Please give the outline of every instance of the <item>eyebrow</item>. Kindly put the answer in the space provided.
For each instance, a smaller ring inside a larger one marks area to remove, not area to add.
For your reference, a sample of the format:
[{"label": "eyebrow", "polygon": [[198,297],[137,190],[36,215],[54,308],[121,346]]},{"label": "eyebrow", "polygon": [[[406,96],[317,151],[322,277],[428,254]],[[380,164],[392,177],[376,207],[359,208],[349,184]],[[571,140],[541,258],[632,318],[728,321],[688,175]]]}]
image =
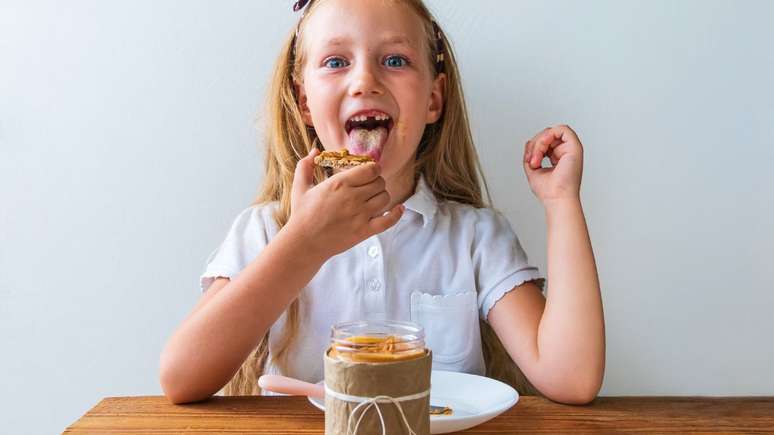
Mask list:
[{"label": "eyebrow", "polygon": [[[411,47],[415,46],[411,39],[402,35],[389,35],[381,38],[381,45],[406,45]],[[345,45],[351,43],[352,39],[347,37],[333,37],[327,41],[322,45],[327,46],[336,46]]]},{"label": "eyebrow", "polygon": [[392,35],[394,36],[389,36],[382,38],[382,43],[386,45],[405,44],[405,45],[414,46],[413,42],[411,39],[401,35]]}]

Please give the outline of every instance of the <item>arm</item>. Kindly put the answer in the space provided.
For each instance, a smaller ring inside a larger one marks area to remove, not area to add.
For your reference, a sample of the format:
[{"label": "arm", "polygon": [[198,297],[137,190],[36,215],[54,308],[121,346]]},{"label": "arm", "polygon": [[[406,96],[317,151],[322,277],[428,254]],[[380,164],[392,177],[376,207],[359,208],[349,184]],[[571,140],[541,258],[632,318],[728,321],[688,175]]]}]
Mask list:
[{"label": "arm", "polygon": [[335,175],[313,186],[313,159],[318,150],[314,150],[298,163],[294,179],[290,220],[255,259],[233,280],[218,279],[203,296],[200,301],[171,337],[161,355],[160,368],[160,382],[167,397],[174,403],[202,400],[214,394],[228,382],[270,327],[313,277],[328,258],[397,223],[402,213],[402,206],[396,206],[386,216],[382,216],[390,199],[378,166],[374,164],[357,167]]},{"label": "arm", "polygon": [[286,225],[267,246],[262,253],[243,270],[235,280],[218,279],[203,296],[196,308],[183,322],[171,338],[162,353],[160,379],[163,390],[172,403],[180,403],[206,399],[228,382],[273,323],[311,279],[324,262],[324,258],[312,256],[304,247],[303,238]]},{"label": "arm", "polygon": [[488,320],[511,356],[534,386],[547,397],[560,402],[578,404],[592,401],[601,387],[605,362],[605,338],[602,306],[595,264],[580,203],[563,203],[546,210],[548,225],[548,296],[544,299],[537,286],[530,282],[520,285],[501,299],[490,311]]},{"label": "arm", "polygon": [[[531,141],[534,148],[527,146],[537,160],[538,169],[528,168],[531,186],[544,204],[547,222],[548,262],[548,296],[545,300],[534,282],[522,284],[500,300],[490,311],[488,320],[511,356],[534,385],[546,396],[560,402],[579,404],[592,401],[601,387],[605,362],[605,339],[603,311],[598,278],[590,240],[579,196],[580,173],[579,168],[582,162],[580,143],[569,128],[562,126],[555,129],[558,140]],[[540,146],[546,147],[554,168],[538,168],[545,150]],[[571,182],[551,184],[560,178],[549,179],[552,175],[564,176]],[[573,175],[577,175],[577,189],[565,189],[568,184],[572,186]],[[575,169],[572,165],[561,166],[560,159],[567,159],[562,163],[576,163]],[[553,173],[552,169],[557,171],[564,169],[566,173]]]}]

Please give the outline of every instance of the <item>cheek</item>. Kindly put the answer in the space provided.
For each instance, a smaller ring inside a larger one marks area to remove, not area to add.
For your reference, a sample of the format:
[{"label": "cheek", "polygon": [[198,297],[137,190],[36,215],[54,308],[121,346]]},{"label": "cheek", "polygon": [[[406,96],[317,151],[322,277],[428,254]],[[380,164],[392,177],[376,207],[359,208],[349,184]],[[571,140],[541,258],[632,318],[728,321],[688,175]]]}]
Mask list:
[{"label": "cheek", "polygon": [[307,83],[307,104],[313,115],[317,118],[321,113],[326,106],[325,101],[324,94],[325,96],[324,90],[318,85],[312,82],[313,83]]},{"label": "cheek", "polygon": [[312,120],[315,124],[316,128],[324,128],[329,127],[323,124],[333,123],[338,124],[338,114],[336,108],[336,102],[332,95],[331,91],[328,86],[321,83],[316,83],[312,82],[307,84],[307,105],[311,113]]},{"label": "cheek", "polygon": [[326,97],[330,92],[330,84],[324,80],[312,73],[308,73],[304,75],[304,87],[307,97],[307,103],[312,110],[319,110],[324,106]]},{"label": "cheek", "polygon": [[430,83],[424,80],[417,79],[401,89],[401,99],[403,102],[404,108],[411,111],[413,116],[422,115],[421,120],[424,121],[424,116],[429,106],[431,93]]},{"label": "cheek", "polygon": [[401,112],[401,121],[402,126],[405,130],[405,134],[421,135],[426,123],[427,111],[430,104],[429,95],[424,94],[425,90],[423,89],[410,92],[405,94],[402,99],[404,103]]},{"label": "cheek", "polygon": [[405,142],[407,139],[407,132],[408,134],[407,126],[406,122],[401,119],[396,124],[394,128],[397,139],[401,142]]}]

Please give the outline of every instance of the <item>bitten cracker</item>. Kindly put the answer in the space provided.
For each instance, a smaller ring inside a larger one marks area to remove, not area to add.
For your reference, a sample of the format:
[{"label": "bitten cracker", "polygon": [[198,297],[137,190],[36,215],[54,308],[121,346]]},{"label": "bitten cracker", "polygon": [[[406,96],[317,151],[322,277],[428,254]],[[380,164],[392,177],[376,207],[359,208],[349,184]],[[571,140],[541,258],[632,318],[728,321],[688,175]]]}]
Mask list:
[{"label": "bitten cracker", "polygon": [[314,163],[319,166],[329,168],[347,168],[361,165],[370,162],[375,162],[372,158],[368,156],[350,154],[346,148],[338,151],[324,151],[314,158]]}]

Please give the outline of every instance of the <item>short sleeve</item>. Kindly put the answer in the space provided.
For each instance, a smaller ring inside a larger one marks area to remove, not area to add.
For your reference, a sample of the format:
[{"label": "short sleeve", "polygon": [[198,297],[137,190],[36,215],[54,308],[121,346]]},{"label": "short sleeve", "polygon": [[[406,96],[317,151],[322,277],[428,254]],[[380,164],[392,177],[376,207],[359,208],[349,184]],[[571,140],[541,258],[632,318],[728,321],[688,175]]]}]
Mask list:
[{"label": "short sleeve", "polygon": [[473,250],[473,262],[476,272],[476,278],[478,289],[478,297],[479,315],[483,320],[487,320],[489,312],[494,305],[507,293],[517,286],[525,282],[534,281],[540,286],[544,286],[544,279],[537,267],[530,265],[527,256],[507,219],[499,212],[492,209],[483,208],[477,210],[478,218],[475,225],[475,236]]},{"label": "short sleeve", "polygon": [[237,276],[265,247],[268,243],[271,225],[272,214],[269,205],[255,205],[244,210],[236,218],[227,233],[225,238],[217,248],[207,258],[204,272],[200,277],[201,292],[205,292],[217,278],[222,277],[231,279]]}]

